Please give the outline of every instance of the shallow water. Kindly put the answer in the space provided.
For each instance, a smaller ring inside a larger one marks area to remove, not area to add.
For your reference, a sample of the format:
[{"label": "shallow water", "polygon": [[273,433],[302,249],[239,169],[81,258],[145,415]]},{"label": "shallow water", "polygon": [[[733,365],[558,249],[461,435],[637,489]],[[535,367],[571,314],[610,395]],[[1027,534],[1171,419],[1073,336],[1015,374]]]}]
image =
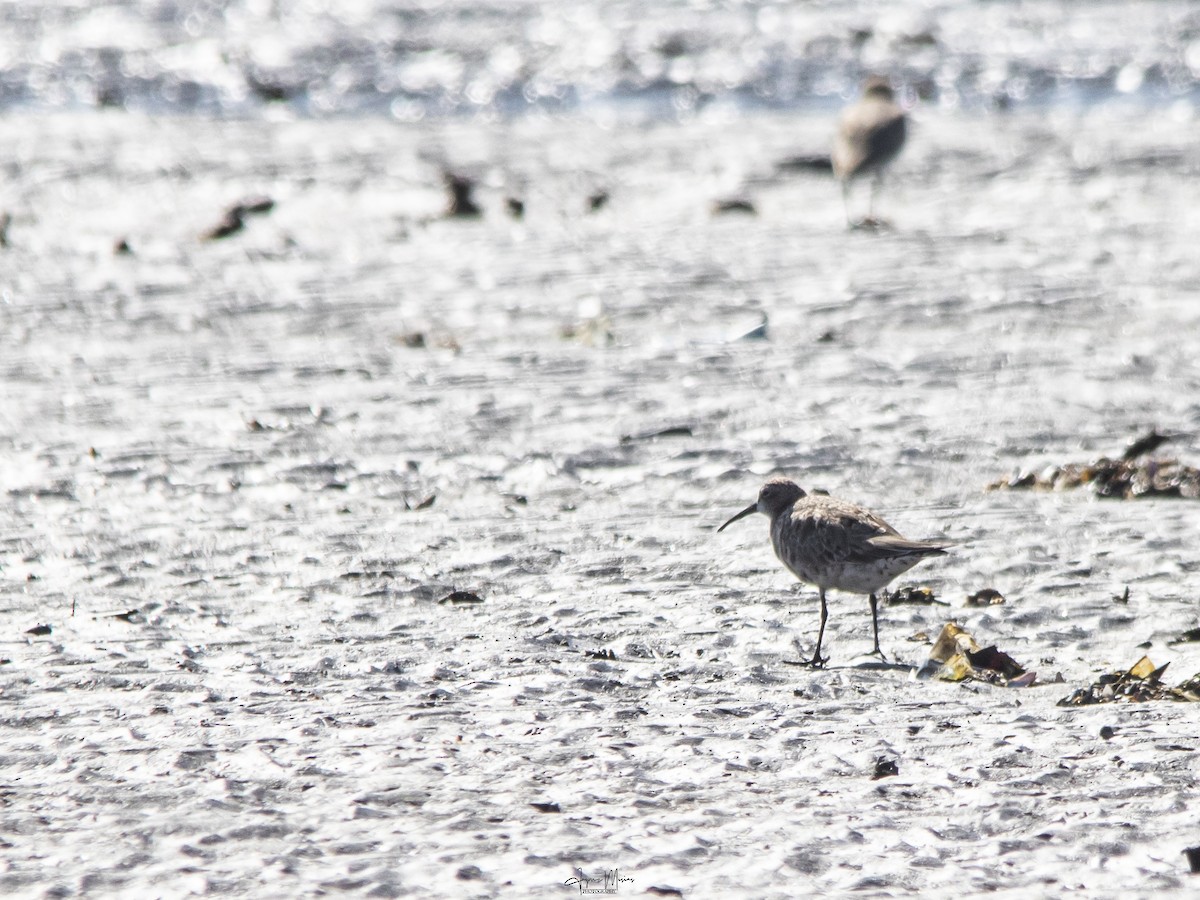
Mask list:
[{"label": "shallow water", "polygon": [[727,3],[663,0],[650,4],[619,0],[491,2],[485,0],[302,2],[251,0],[116,0],[106,3],[0,4],[0,102],[6,105],[78,109],[99,106],[154,112],[255,116],[271,105],[308,115],[372,113],[409,121],[448,115],[509,115],[528,110],[638,109],[656,119],[688,116],[715,103],[745,108],[836,109],[869,71],[886,71],[926,101],[948,109],[1019,105],[1086,105],[1117,100],[1141,107],[1179,104],[1190,110],[1200,101],[1200,14],[1186,1],[1150,4],[1033,2],[1015,4],[830,2],[817,4]]}]

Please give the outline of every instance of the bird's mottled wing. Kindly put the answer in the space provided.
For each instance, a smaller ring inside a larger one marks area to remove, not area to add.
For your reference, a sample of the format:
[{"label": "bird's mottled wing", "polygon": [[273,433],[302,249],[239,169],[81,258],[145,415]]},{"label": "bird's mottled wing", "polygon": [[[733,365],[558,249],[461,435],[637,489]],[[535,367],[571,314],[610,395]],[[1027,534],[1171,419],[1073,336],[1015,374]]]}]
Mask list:
[{"label": "bird's mottled wing", "polygon": [[882,558],[872,541],[884,537],[899,537],[895,530],[879,517],[867,510],[833,498],[814,497],[808,502],[798,504],[792,514],[791,526],[799,536],[809,558],[824,566],[852,562],[862,562]]}]

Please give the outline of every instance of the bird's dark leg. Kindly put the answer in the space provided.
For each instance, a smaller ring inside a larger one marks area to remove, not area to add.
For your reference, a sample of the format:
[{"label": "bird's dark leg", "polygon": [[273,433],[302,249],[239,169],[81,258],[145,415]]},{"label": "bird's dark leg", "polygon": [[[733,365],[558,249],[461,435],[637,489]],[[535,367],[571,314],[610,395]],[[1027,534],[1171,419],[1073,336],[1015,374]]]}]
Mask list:
[{"label": "bird's dark leg", "polygon": [[806,664],[813,668],[823,668],[828,661],[828,657],[821,658],[820,652],[823,636],[828,615],[824,588],[819,587],[820,613],[819,631],[815,649],[812,659]]},{"label": "bird's dark leg", "polygon": [[869,601],[872,615],[874,638],[874,647],[872,654],[878,656],[880,660],[886,662],[886,658],[881,650],[879,642],[877,603],[877,596],[872,592],[869,596]]}]

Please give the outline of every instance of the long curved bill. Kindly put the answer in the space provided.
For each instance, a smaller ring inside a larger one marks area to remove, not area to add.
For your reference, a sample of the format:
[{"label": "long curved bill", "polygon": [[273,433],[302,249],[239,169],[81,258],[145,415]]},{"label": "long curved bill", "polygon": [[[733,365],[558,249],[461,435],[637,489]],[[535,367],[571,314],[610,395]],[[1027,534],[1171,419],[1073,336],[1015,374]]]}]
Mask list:
[{"label": "long curved bill", "polygon": [[747,516],[756,512],[757,510],[757,503],[754,503],[732,517],[717,529],[718,532],[722,531],[730,524]]}]

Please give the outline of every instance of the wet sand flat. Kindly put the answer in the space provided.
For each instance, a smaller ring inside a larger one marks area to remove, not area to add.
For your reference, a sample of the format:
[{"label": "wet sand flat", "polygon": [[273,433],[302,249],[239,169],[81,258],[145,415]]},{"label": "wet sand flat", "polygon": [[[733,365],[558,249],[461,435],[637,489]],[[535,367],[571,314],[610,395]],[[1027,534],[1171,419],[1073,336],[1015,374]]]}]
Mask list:
[{"label": "wet sand flat", "polygon": [[[1115,110],[980,117],[922,114],[875,207],[892,230],[848,232],[832,177],[778,172],[779,159],[827,148],[833,119],[771,113],[710,114],[681,125],[600,124],[593,120],[204,122],[123,114],[12,114],[0,157],[9,246],[0,252],[0,707],[2,891],[6,896],[298,896],[561,895],[567,880],[619,871],[618,894],[677,888],[686,897],[836,893],[1191,894],[1185,848],[1195,846],[1200,707],[1165,703],[1058,708],[1057,700],[1146,653],[1177,682],[1200,670],[1200,645],[1173,640],[1196,624],[1198,504],[1102,501],[1085,492],[984,492],[1005,472],[1113,453],[1151,424],[1184,435],[1169,450],[1196,464],[1200,387],[1195,123],[1175,115]],[[816,589],[798,586],[773,556],[761,516],[714,533],[775,472],[872,508],[911,538],[946,536],[959,546],[897,581],[928,586],[951,606],[884,606],[880,639],[888,655],[917,666],[951,618],[1040,674],[1031,689],[943,683],[865,664],[871,625],[865,598],[831,594],[826,672],[788,665],[816,637]],[[441,160],[479,179],[480,220],[442,219]],[[265,193],[276,207],[223,241],[199,241],[232,202]],[[711,201],[736,193],[751,198],[758,214],[713,216]],[[1003,606],[966,608],[964,597],[989,586],[1008,598]],[[509,193],[527,201],[520,222],[503,211]],[[874,779],[879,759],[895,761],[898,775]],[[603,188],[610,201],[591,213],[586,198]]]}]

